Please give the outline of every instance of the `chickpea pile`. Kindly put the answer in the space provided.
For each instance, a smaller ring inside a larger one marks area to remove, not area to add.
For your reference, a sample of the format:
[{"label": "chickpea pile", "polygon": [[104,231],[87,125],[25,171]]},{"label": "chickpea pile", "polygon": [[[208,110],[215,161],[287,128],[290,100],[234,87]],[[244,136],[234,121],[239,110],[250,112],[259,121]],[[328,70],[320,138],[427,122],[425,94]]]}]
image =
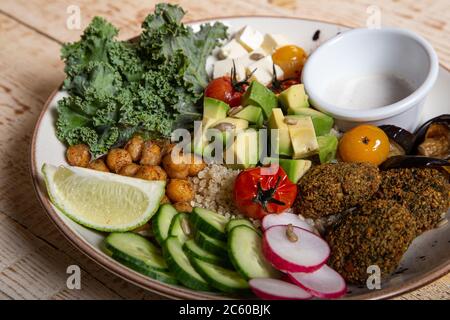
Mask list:
[{"label": "chickpea pile", "polygon": [[91,160],[91,156],[87,145],[81,144],[74,145],[69,147],[66,153],[67,160],[70,165],[82,167],[105,172],[112,172],[120,175],[138,178],[148,180],[160,180],[167,181],[165,195],[160,203],[172,203],[178,212],[191,212],[192,210],[190,203],[194,196],[193,184],[187,178],[190,176],[195,176],[207,166],[200,158],[193,154],[184,154],[174,149],[174,145],[162,140],[150,140],[146,141],[140,136],[136,135],[129,140],[123,148],[113,148],[102,158]]}]

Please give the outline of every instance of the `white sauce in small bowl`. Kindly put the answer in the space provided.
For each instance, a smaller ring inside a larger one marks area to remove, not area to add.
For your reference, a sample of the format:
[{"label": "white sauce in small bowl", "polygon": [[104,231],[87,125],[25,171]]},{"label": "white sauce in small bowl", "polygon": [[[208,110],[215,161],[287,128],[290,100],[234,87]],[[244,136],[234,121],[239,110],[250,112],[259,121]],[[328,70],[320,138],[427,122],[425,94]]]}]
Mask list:
[{"label": "white sauce in small bowl", "polygon": [[326,100],[334,102],[337,107],[354,110],[363,110],[379,108],[399,101],[410,95],[415,89],[406,80],[391,74],[372,74],[368,75],[346,78],[336,80],[328,87]]}]

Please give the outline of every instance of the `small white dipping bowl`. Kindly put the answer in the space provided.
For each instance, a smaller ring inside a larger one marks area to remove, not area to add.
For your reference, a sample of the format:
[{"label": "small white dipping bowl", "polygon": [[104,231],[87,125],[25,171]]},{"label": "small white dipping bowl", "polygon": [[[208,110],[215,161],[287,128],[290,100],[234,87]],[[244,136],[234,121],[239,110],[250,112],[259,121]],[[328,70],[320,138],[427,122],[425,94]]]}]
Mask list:
[{"label": "small white dipping bowl", "polygon": [[409,31],[389,28],[381,29],[356,29],[345,32],[327,41],[311,54],[307,60],[302,73],[302,81],[314,107],[334,117],[338,128],[345,131],[361,123],[370,123],[375,125],[393,124],[414,132],[419,122],[425,99],[437,79],[438,71],[438,58],[432,46],[423,38]]}]

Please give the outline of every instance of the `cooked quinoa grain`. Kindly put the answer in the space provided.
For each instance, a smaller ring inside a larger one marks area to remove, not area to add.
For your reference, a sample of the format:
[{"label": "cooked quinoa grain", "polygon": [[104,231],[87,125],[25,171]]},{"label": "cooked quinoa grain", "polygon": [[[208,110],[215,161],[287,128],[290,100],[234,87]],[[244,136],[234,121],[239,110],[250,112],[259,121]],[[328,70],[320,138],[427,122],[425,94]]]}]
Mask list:
[{"label": "cooked quinoa grain", "polygon": [[408,169],[392,169],[382,173],[382,182],[375,198],[394,200],[408,208],[413,216],[416,220],[418,234],[430,229],[436,227],[441,218],[442,213],[447,211],[450,205],[450,189],[448,181],[444,174],[435,169],[412,168]]},{"label": "cooked quinoa grain", "polygon": [[328,263],[350,283],[365,283],[368,276],[367,268],[372,265],[377,265],[381,268],[382,277],[386,277],[396,269],[403,255],[416,235],[416,228],[415,219],[405,207],[392,200],[373,200],[366,203],[352,212],[347,214],[336,226],[328,231],[326,239],[331,249],[331,255]]},{"label": "cooked quinoa grain", "polygon": [[307,218],[315,219],[339,213],[351,208],[370,199],[377,190],[381,181],[381,177],[377,167],[367,163],[342,163],[333,164],[324,164],[311,168],[299,182],[297,198],[294,204],[294,212],[302,215]]},{"label": "cooked quinoa grain", "polygon": [[233,195],[234,183],[239,171],[230,169],[224,166],[216,164],[211,164],[198,173],[197,177],[190,177],[189,180],[193,183],[195,196],[191,204],[194,207],[199,207],[206,208],[228,217],[240,215],[234,203]]}]

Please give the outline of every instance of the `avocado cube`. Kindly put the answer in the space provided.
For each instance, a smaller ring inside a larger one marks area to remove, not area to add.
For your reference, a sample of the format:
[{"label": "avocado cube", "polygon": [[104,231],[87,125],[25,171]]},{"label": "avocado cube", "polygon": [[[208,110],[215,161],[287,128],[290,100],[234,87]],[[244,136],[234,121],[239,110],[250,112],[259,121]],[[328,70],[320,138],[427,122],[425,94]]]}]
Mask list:
[{"label": "avocado cube", "polygon": [[308,108],[309,104],[308,97],[305,92],[304,85],[302,84],[297,84],[291,86],[279,94],[278,99],[284,110],[286,113],[290,114],[294,112],[299,109]]},{"label": "avocado cube", "polygon": [[278,155],[292,156],[293,152],[293,149],[289,132],[288,126],[285,122],[283,113],[280,108],[274,108],[270,117],[268,121],[268,127],[270,130],[272,150]]},{"label": "avocado cube", "polygon": [[332,135],[328,135],[324,136],[321,136],[317,137],[317,141],[319,146],[319,158],[321,163],[327,163],[336,158],[336,153],[338,146],[338,139],[336,136]]},{"label": "avocado cube", "polygon": [[329,133],[334,124],[334,119],[330,116],[311,108],[302,108],[296,110],[294,114],[291,114],[287,116],[286,115],[286,119],[298,119],[307,116],[311,117],[317,137],[318,136],[324,135]]},{"label": "avocado cube", "polygon": [[278,163],[283,169],[286,173],[290,181],[296,184],[300,179],[311,167],[312,163],[310,160],[296,159],[269,158],[265,158],[262,164],[271,164]]},{"label": "avocado cube", "polygon": [[254,80],[250,85],[250,86],[242,97],[241,102],[243,106],[253,105],[261,108],[263,112],[265,119],[267,119],[270,117],[272,109],[278,107],[278,101],[276,95],[269,89],[262,84]]},{"label": "avocado cube", "polygon": [[257,130],[250,128],[246,130],[238,133],[237,133],[234,141],[226,153],[225,161],[228,167],[236,169],[244,169],[256,166],[259,160],[258,147],[259,136]]},{"label": "avocado cube", "polygon": [[230,108],[228,104],[220,100],[208,97],[204,97],[203,106],[203,117],[205,118],[212,119],[216,119],[218,120],[223,119],[227,117],[227,114]]},{"label": "avocado cube", "polygon": [[261,121],[262,113],[262,109],[256,106],[249,105],[243,108],[243,109],[233,116],[233,117],[246,120],[250,123],[253,124],[257,124]]},{"label": "avocado cube", "polygon": [[311,117],[305,117],[295,120],[296,124],[288,124],[289,135],[291,139],[292,144],[294,153],[293,156],[294,159],[304,158],[317,153],[319,148],[314,128]]}]

